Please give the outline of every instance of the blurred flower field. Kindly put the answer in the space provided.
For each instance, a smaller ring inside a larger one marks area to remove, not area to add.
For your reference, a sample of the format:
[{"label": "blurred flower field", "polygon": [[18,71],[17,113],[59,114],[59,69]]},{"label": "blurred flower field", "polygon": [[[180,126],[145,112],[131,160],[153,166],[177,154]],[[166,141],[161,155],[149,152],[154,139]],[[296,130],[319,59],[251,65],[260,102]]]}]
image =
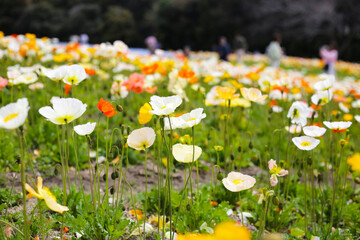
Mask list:
[{"label": "blurred flower field", "polygon": [[192,52],[189,58],[179,51],[165,52],[158,49],[154,55],[139,55],[132,52],[124,42],[105,43],[89,46],[76,43],[60,44],[54,39],[37,37],[33,34],[4,36],[0,31],[0,219],[1,239],[168,239],[172,240],[209,239],[213,240],[282,239],[359,239],[360,207],[360,64],[338,61],[336,65],[337,76],[322,74],[323,62],[319,60],[284,56],[279,69],[270,67],[265,55],[245,55],[239,63],[234,55],[229,57],[229,62],[219,61],[216,54],[209,52]]}]

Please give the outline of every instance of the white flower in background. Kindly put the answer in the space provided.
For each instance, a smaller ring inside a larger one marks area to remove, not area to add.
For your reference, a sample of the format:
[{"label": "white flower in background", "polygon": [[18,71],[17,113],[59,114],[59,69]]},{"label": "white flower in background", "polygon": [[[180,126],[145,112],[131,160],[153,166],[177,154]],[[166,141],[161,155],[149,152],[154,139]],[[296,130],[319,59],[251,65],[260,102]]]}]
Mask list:
[{"label": "white flower in background", "polygon": [[283,108],[279,106],[276,105],[272,107],[272,111],[278,113],[279,113],[283,111]]},{"label": "white flower in background", "polygon": [[352,125],[352,122],[348,121],[331,122],[325,121],[324,120],[324,125],[330,129],[331,129],[335,132],[343,132]]},{"label": "white flower in background", "polygon": [[339,108],[345,113],[349,113],[350,112],[349,108],[345,106],[341,101],[339,104]]},{"label": "white flower in background", "polygon": [[302,136],[300,137],[296,137],[292,138],[293,143],[301,150],[307,150],[305,151],[313,150],[320,142],[321,141],[312,137],[306,136]]},{"label": "white flower in background", "polygon": [[291,118],[291,123],[298,124],[302,126],[305,126],[307,122],[307,118],[309,114],[309,108],[307,104],[303,102],[297,101],[295,103],[294,101],[290,108],[287,115],[288,118]]},{"label": "white flower in background", "polygon": [[250,101],[258,103],[263,103],[268,96],[266,95],[262,95],[262,93],[259,89],[255,88],[241,88],[241,93],[244,98]]},{"label": "white flower in background", "polygon": [[44,84],[40,83],[33,83],[35,84],[30,84],[29,87],[29,89],[33,90],[42,89],[44,88]]},{"label": "white flower in background", "polygon": [[13,79],[10,79],[9,77],[9,83],[10,85],[25,84],[30,84],[36,82],[38,80],[38,76],[33,72],[28,72],[20,75]]},{"label": "white flower in background", "polygon": [[69,123],[78,118],[86,111],[87,105],[83,103],[79,100],[75,98],[61,98],[57,99],[53,99],[52,103],[54,107],[46,106],[39,109],[39,113],[50,121],[58,125],[66,124]]},{"label": "white flower in background", "polygon": [[139,227],[136,227],[133,232],[129,235],[129,237],[132,236],[134,236],[142,234],[143,232],[148,233],[154,230],[153,226],[151,224],[147,223],[145,223],[145,230],[144,232],[144,228],[143,226]]},{"label": "white flower in background", "polygon": [[243,223],[246,224],[248,222],[248,218],[254,218],[252,214],[248,212],[240,212],[239,214],[238,212],[238,217],[241,219],[243,219]]},{"label": "white flower in background", "polygon": [[319,137],[324,135],[326,131],[326,129],[321,127],[315,126],[307,126],[303,128],[303,130],[304,134],[310,137]]},{"label": "white flower in background", "polygon": [[276,100],[286,100],[288,96],[286,92],[283,92],[283,94],[280,90],[276,89],[271,91],[270,91],[269,95],[269,99]]},{"label": "white flower in background", "polygon": [[213,86],[215,87],[212,87],[208,93],[207,92],[205,103],[206,106],[211,106],[215,105],[215,106],[220,104],[224,102],[224,100],[220,98],[218,94],[217,89],[218,86]]},{"label": "white flower in background", "polygon": [[77,85],[85,79],[87,78],[87,75],[85,69],[80,65],[75,64],[73,65],[68,66],[63,70],[67,72],[66,73],[63,79],[63,82],[67,84],[73,85]]},{"label": "white flower in background", "polygon": [[127,140],[127,142],[128,146],[134,149],[139,150],[144,150],[147,148],[148,148],[153,145],[154,142],[156,137],[155,131],[152,128],[146,127],[138,129],[137,129],[131,132],[128,137]]},{"label": "white flower in background", "polygon": [[352,104],[351,104],[353,108],[360,108],[360,99],[357,100],[352,102]]},{"label": "white flower in background", "polygon": [[89,121],[88,123],[80,125],[78,125],[74,127],[74,131],[78,134],[82,136],[89,135],[94,131],[96,124],[96,122],[90,123]]},{"label": "white flower in background", "polygon": [[149,103],[153,110],[149,112],[157,116],[168,115],[174,112],[177,107],[182,104],[182,99],[181,97],[177,95],[166,97],[160,97],[155,95],[150,98],[150,102]]},{"label": "white flower in background", "polygon": [[[170,235],[170,231],[169,231],[165,233],[165,239],[171,239],[171,235]],[[173,236],[172,240],[173,239],[174,240],[177,240],[177,234],[173,231],[171,232]]]},{"label": "white flower in background", "polygon": [[30,109],[29,104],[27,98],[22,98],[17,100],[17,102],[6,105],[5,106],[0,108],[0,128],[2,128],[10,130],[15,129],[23,125],[27,117],[29,109]]},{"label": "white flower in background", "polygon": [[327,103],[332,100],[333,95],[331,91],[320,91],[312,95],[311,100],[313,104],[318,105],[323,105]]},{"label": "white flower in background", "polygon": [[328,90],[333,86],[335,81],[335,77],[331,75],[328,75],[322,74],[318,76],[321,78],[325,78],[325,80],[321,81],[318,82],[314,84],[314,89],[316,89],[318,91],[324,91]]},{"label": "white flower in background", "polygon": [[260,87],[261,91],[269,91],[270,87],[272,86],[272,82],[273,82],[272,78],[266,75],[263,76],[262,75],[258,81],[258,83]]},{"label": "white flower in background", "polygon": [[128,51],[128,47],[124,42],[120,40],[115,40],[113,44],[116,51],[123,53],[129,52]]},{"label": "white flower in background", "polygon": [[355,120],[358,122],[360,122],[360,115],[355,115]]},{"label": "white flower in background", "polygon": [[169,74],[168,91],[173,93],[179,96],[185,100],[186,101],[188,101],[188,99],[184,90],[188,83],[188,79],[184,78],[178,77],[178,71],[177,69],[173,69]]},{"label": "white flower in background", "polygon": [[57,68],[53,69],[44,69],[43,72],[44,72],[43,74],[50,79],[57,82],[63,80],[67,72],[67,68],[68,66],[64,65],[66,66],[61,66]]},{"label": "white flower in background", "polygon": [[[200,121],[206,117],[206,113],[203,113],[203,108],[197,108],[188,113],[182,115],[178,117],[170,117],[171,127],[172,129],[181,128],[183,129],[192,127],[200,123]],[[168,117],[164,119],[165,123],[165,127],[164,125],[165,130],[170,130],[170,126]]]},{"label": "white flower in background", "polygon": [[245,175],[241,173],[237,172],[230,172],[227,177],[222,180],[223,185],[224,183],[225,188],[232,192],[237,192],[248,189],[254,186],[256,182],[256,179],[248,175]]},{"label": "white flower in background", "polygon": [[290,127],[288,126],[285,127],[286,131],[288,131],[288,132],[293,134],[298,133],[300,133],[302,131],[302,127],[299,125],[291,125]]},{"label": "white flower in background", "polygon": [[[179,143],[172,146],[172,153],[175,159],[180,162],[184,163],[188,163],[193,161],[193,154],[194,156],[194,161],[198,160],[198,159],[202,153],[202,149],[200,147],[192,145],[188,145]],[[193,150],[193,149],[195,148],[195,154]]]}]

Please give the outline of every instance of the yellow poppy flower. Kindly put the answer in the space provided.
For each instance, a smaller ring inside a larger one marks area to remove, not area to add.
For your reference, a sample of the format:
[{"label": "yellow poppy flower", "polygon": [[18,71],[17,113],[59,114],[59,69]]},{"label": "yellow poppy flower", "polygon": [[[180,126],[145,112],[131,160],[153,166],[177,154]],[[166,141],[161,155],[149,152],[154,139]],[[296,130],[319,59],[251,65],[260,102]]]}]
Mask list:
[{"label": "yellow poppy flower", "polygon": [[153,110],[152,109],[149,103],[145,103],[140,109],[139,111],[139,115],[138,119],[140,124],[145,124],[149,122],[152,118],[152,115],[154,115],[149,112]]},{"label": "yellow poppy flower", "polygon": [[351,166],[351,170],[355,172],[359,172],[360,170],[360,153],[355,153],[355,154],[351,156],[347,159],[347,163]]},{"label": "yellow poppy flower", "polygon": [[37,191],[34,190],[31,186],[26,183],[25,188],[29,193],[26,198],[30,198],[35,197],[39,199],[44,199],[47,206],[52,210],[61,214],[66,211],[69,211],[68,207],[58,204],[55,197],[50,191],[47,187],[43,187],[43,179],[39,176],[37,179]]},{"label": "yellow poppy flower", "polygon": [[221,99],[227,100],[231,100],[236,98],[239,97],[239,94],[235,94],[236,90],[235,88],[229,87],[217,87],[216,89],[218,94]]}]

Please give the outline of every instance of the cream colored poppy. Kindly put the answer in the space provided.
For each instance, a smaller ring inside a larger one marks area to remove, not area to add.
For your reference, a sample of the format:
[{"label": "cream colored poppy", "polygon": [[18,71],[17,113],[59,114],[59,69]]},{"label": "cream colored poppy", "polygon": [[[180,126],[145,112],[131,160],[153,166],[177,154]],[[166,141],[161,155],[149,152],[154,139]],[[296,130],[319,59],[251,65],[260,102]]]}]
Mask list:
[{"label": "cream colored poppy", "polygon": [[237,192],[245,190],[250,188],[254,186],[256,182],[256,179],[248,175],[245,175],[241,173],[237,172],[230,172],[227,177],[222,180],[223,184],[224,184],[225,188],[232,192]]},{"label": "cream colored poppy", "polygon": [[200,147],[191,145],[182,144],[178,143],[178,144],[173,145],[172,150],[173,155],[176,160],[180,162],[187,163],[192,162],[193,160],[193,155],[194,151],[193,150],[195,146],[195,148],[194,161],[198,160],[202,152],[202,150]]},{"label": "cream colored poppy", "polygon": [[241,93],[244,98],[250,101],[258,103],[263,103],[268,96],[266,95],[262,95],[262,93],[259,89],[255,88],[241,88]]},{"label": "cream colored poppy", "polygon": [[148,148],[153,145],[154,142],[156,137],[155,131],[152,128],[146,127],[138,129],[137,129],[131,132],[128,137],[127,140],[127,142],[128,146],[134,149],[139,150],[144,150],[147,148]]}]

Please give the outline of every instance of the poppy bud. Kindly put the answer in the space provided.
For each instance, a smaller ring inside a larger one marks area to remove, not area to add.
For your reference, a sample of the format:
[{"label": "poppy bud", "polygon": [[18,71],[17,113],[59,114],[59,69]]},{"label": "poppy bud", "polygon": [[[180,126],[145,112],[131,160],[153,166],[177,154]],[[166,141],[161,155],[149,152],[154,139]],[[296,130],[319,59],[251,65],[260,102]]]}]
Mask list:
[{"label": "poppy bud", "polygon": [[274,205],[278,205],[279,203],[279,198],[276,196],[272,198],[272,202]]},{"label": "poppy bud", "polygon": [[54,175],[57,176],[59,172],[57,168],[55,167],[54,171]]},{"label": "poppy bud", "polygon": [[233,162],[235,158],[235,157],[232,153],[230,156],[230,157]]},{"label": "poppy bud", "polygon": [[308,165],[312,165],[312,161],[313,162],[311,157],[308,157],[307,159],[307,163]]},{"label": "poppy bud", "polygon": [[257,161],[258,160],[258,156],[257,155],[253,155],[252,158],[253,161]]},{"label": "poppy bud", "polygon": [[111,175],[112,180],[114,180],[118,178],[119,176],[118,172],[113,172]]},{"label": "poppy bud", "polygon": [[359,184],[360,184],[360,177],[356,177],[355,180],[356,183]]},{"label": "poppy bud", "polygon": [[253,149],[253,146],[252,141],[250,141],[248,147],[250,148],[248,149]]},{"label": "poppy bud", "polygon": [[222,181],[222,180],[224,177],[222,173],[220,171],[217,175],[217,179],[218,181]]},{"label": "poppy bud", "polygon": [[278,206],[281,211],[283,208],[283,203],[279,203]]},{"label": "poppy bud", "polygon": [[241,145],[240,145],[237,150],[239,151],[237,152],[241,152],[242,148]]},{"label": "poppy bud", "polygon": [[106,181],[106,174],[103,175],[103,180]]},{"label": "poppy bud", "polygon": [[299,170],[297,173],[298,177],[302,177],[302,172]]},{"label": "poppy bud", "polygon": [[123,108],[119,103],[117,106],[116,104],[116,108],[118,112],[123,112],[124,109]]},{"label": "poppy bud", "polygon": [[163,130],[164,127],[164,119],[162,116],[160,119],[160,125]]},{"label": "poppy bud", "polygon": [[110,190],[110,194],[113,195],[115,193],[115,189],[114,186],[111,186]]},{"label": "poppy bud", "polygon": [[268,113],[271,114],[273,113],[273,109],[271,108],[269,108]]},{"label": "poppy bud", "polygon": [[189,204],[188,203],[186,207],[187,211],[190,211],[191,209],[191,205]]}]

